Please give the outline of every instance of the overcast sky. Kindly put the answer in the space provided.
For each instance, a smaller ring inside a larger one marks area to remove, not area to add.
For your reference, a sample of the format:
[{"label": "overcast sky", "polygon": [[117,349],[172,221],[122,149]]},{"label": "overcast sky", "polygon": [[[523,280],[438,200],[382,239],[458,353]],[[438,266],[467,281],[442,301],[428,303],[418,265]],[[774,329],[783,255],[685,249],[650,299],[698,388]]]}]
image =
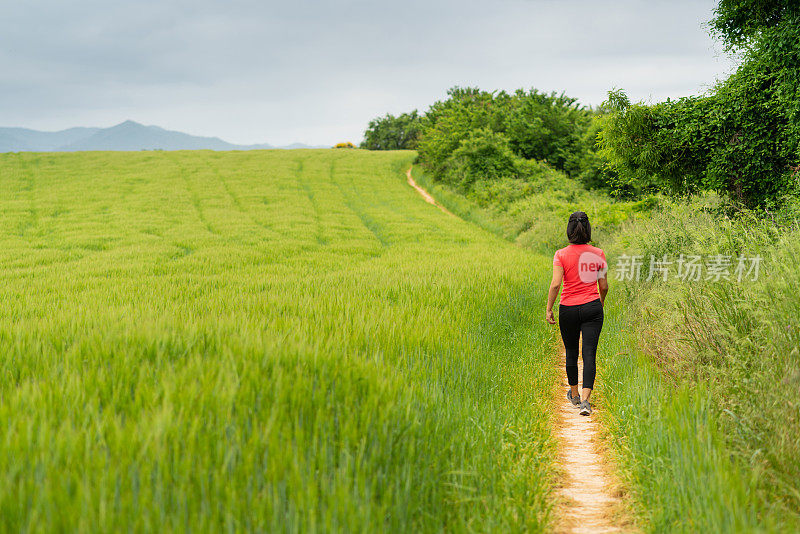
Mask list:
[{"label": "overcast sky", "polygon": [[700,93],[733,69],[733,63],[708,35],[706,27],[716,0],[395,0],[286,0],[155,0],[28,0],[2,3],[0,19],[0,125],[55,130],[75,126],[110,126],[128,119],[200,135],[218,136],[231,142],[285,144],[295,141],[318,144],[360,140],[367,122],[375,116],[426,108],[455,85],[512,90],[520,87],[568,93],[589,106],[601,103],[610,87],[624,88],[633,100],[654,100]]}]

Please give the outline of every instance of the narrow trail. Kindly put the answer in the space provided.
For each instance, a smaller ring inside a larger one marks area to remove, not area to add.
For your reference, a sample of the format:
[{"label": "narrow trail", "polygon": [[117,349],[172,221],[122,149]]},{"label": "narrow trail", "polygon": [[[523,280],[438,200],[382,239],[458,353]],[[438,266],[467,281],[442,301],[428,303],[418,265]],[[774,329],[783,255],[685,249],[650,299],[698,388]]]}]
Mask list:
[{"label": "narrow trail", "polygon": [[[568,386],[564,372],[565,354],[561,348],[561,383],[556,393],[557,421],[556,435],[559,445],[559,466],[563,474],[558,492],[561,499],[557,511],[559,526],[557,531],[564,533],[590,533],[631,532],[630,527],[626,527],[624,519],[614,515],[620,508],[620,487],[610,468],[608,459],[602,448],[599,433],[599,424],[594,413],[589,416],[580,416],[578,410],[565,398]],[[582,364],[579,359],[579,377],[582,377]]]},{"label": "narrow trail", "polygon": [[[557,427],[555,432],[559,445],[558,465],[563,475],[558,488],[559,499],[557,532],[587,534],[621,532],[632,532],[629,523],[619,512],[621,507],[620,486],[610,468],[607,457],[602,448],[598,428],[599,424],[594,416],[580,416],[577,409],[565,397],[568,386],[564,372],[565,356],[562,346],[560,359],[561,381],[555,399]],[[406,173],[408,183],[429,203],[451,216],[456,216],[440,204],[424,189],[414,181],[411,166]],[[582,363],[579,359],[579,376],[582,376]]]},{"label": "narrow trail", "polygon": [[423,198],[427,202],[439,208],[440,210],[449,215],[455,217],[455,215],[440,204],[424,189],[416,183],[412,176],[412,168],[414,168],[410,166],[406,174],[408,184],[416,190]]}]

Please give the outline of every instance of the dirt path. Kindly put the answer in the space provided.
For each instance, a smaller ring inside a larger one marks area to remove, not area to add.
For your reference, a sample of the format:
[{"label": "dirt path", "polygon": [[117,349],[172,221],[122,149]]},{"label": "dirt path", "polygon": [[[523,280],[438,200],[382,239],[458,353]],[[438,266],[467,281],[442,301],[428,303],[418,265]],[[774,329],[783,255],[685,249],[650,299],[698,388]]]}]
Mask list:
[{"label": "dirt path", "polygon": [[436,201],[429,193],[416,183],[412,176],[412,167],[410,167],[406,173],[407,179],[408,184],[414,188],[423,198],[427,202],[437,207],[442,211],[447,214],[451,216],[456,216],[448,210],[443,206]]},{"label": "dirt path", "polygon": [[[558,511],[558,532],[589,534],[633,531],[629,523],[621,513],[620,485],[611,472],[606,455],[602,449],[598,429],[598,423],[594,415],[588,417],[579,415],[578,410],[565,397],[568,386],[564,372],[565,356],[561,346],[560,368],[561,372],[561,384],[556,393],[557,419],[556,437],[559,443],[559,467],[563,475],[558,490],[560,501]],[[456,216],[440,204],[424,189],[416,183],[410,167],[406,173],[408,183],[429,203],[451,216]],[[582,376],[582,364],[579,359],[579,376]]]},{"label": "dirt path", "polygon": [[[559,533],[598,533],[631,531],[620,514],[620,486],[612,474],[600,440],[595,412],[589,417],[579,415],[578,410],[566,399],[567,383],[564,371],[564,353],[561,347],[561,385],[557,390],[557,425],[556,434],[559,444],[559,462],[563,476],[558,492],[562,500],[557,511],[560,524]],[[579,359],[579,377],[582,377],[582,366]]]}]

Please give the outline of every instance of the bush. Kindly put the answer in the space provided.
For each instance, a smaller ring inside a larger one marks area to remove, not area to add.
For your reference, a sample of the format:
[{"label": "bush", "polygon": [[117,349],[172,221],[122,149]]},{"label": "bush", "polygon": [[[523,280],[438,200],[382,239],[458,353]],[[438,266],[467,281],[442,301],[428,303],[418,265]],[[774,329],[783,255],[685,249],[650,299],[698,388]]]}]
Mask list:
[{"label": "bush", "polygon": [[[654,105],[631,104],[622,91],[610,92],[608,105],[613,111],[600,134],[603,155],[616,172],[614,185],[623,189],[641,191],[660,190],[675,194],[689,194],[699,191],[714,191],[725,194],[745,207],[778,206],[799,192],[797,170],[800,163],[800,46],[800,17],[795,10],[767,9],[783,3],[751,0],[722,1],[716,12],[732,14],[725,22],[718,17],[715,28],[724,35],[732,35],[731,47],[749,35],[741,66],[730,78],[718,84],[708,96],[683,98]],[[741,4],[757,8],[769,23],[755,32],[748,23],[739,31],[730,26],[741,14]]]},{"label": "bush", "polygon": [[338,149],[351,149],[355,148],[354,144],[351,142],[341,142],[336,144],[333,148]]},{"label": "bush", "polygon": [[371,150],[393,150],[416,149],[421,127],[421,120],[415,109],[412,113],[405,113],[396,117],[390,114],[371,121],[364,135],[365,139],[360,147]]},{"label": "bush", "polygon": [[421,161],[436,179],[442,180],[447,170],[448,160],[470,136],[481,130],[497,134],[502,134],[511,153],[521,160],[535,160],[542,161],[555,168],[576,175],[581,173],[584,160],[580,152],[588,149],[590,144],[584,141],[593,112],[579,106],[574,98],[555,93],[546,94],[534,89],[527,91],[519,90],[514,93],[481,91],[477,88],[462,88],[456,87],[448,91],[448,99],[433,104],[423,118],[421,134],[418,146]]},{"label": "bush", "polygon": [[519,89],[508,101],[508,110],[505,114],[503,127],[515,154],[523,158],[544,161],[557,169],[573,174],[580,172],[577,168],[569,168],[579,157],[578,153],[582,147],[582,139],[590,123],[591,111],[579,106],[577,99],[553,92],[550,95],[533,90],[526,92]]},{"label": "bush", "polygon": [[463,190],[467,191],[471,190],[474,183],[479,180],[494,180],[499,178],[516,177],[518,173],[518,159],[510,149],[508,140],[504,135],[492,132],[488,127],[469,133],[467,137],[460,142],[458,148],[453,151],[445,161],[442,180]]}]

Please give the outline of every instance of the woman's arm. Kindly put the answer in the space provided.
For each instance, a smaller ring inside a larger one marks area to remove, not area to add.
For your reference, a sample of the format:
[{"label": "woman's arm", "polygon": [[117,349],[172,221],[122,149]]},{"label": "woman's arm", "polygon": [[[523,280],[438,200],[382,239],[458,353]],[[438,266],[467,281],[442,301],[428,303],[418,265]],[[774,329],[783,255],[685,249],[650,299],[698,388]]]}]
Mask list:
[{"label": "woman's arm", "polygon": [[601,303],[601,305],[604,305],[604,302],[609,289],[608,279],[607,278],[607,273],[600,278],[598,278],[598,286]]},{"label": "woman's arm", "polygon": [[545,319],[548,323],[553,324],[556,322],[554,317],[553,308],[555,301],[562,284],[564,271],[562,266],[558,265],[553,265],[553,276],[549,288]]}]

